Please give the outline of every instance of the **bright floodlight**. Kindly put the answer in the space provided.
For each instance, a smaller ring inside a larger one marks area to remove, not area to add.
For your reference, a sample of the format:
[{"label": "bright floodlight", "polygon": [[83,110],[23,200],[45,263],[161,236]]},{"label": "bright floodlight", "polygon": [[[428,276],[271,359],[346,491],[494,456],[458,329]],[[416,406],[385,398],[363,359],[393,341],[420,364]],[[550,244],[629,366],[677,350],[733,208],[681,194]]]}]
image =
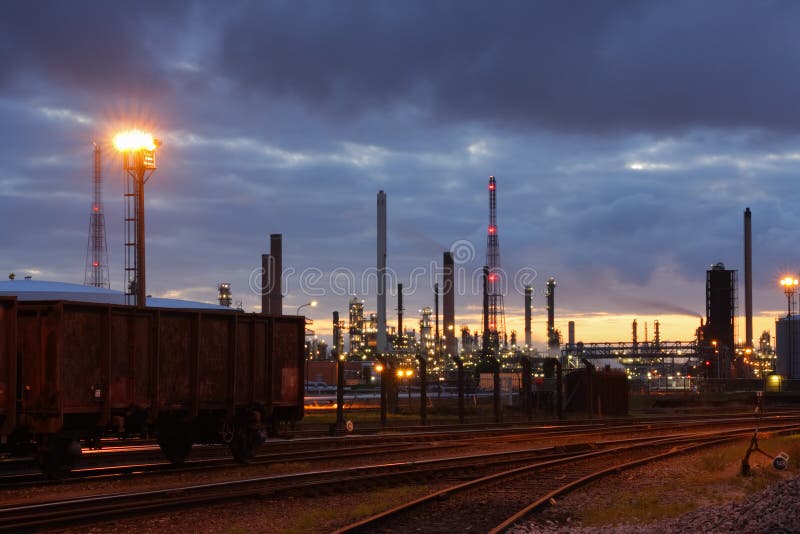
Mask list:
[{"label": "bright floodlight", "polygon": [[153,151],[156,149],[157,143],[152,134],[139,130],[131,130],[122,132],[116,134],[113,139],[113,143],[116,149],[121,152],[142,150]]}]

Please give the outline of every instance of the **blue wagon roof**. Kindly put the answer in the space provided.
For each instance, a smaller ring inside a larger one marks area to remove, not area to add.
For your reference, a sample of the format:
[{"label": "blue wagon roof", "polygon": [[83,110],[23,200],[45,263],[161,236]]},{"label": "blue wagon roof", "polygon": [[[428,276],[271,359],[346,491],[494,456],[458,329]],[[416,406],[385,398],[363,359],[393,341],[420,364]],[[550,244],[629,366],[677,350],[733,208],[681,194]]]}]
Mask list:
[{"label": "blue wagon roof", "polygon": [[[91,286],[61,282],[23,279],[0,281],[0,296],[16,296],[19,301],[48,301],[59,300],[115,304],[125,304],[125,294],[119,291]],[[176,299],[153,297],[147,296],[147,306],[170,308],[231,310],[229,308],[216,304]]]}]

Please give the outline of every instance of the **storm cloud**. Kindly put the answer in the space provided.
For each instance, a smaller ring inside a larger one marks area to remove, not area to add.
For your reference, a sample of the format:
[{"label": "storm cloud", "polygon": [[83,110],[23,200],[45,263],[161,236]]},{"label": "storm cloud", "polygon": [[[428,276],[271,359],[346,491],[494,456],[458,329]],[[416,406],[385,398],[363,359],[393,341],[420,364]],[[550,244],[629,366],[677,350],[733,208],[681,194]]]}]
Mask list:
[{"label": "storm cloud", "polygon": [[[1,271],[82,283],[89,217],[92,140],[104,146],[105,204],[113,288],[122,284],[122,182],[119,162],[107,143],[114,128],[131,123],[152,129],[163,139],[158,170],[147,186],[148,278],[151,293],[213,301],[217,282],[228,281],[246,309],[257,309],[261,300],[248,285],[271,233],[284,233],[285,263],[299,273],[312,267],[327,276],[344,268],[357,275],[375,264],[375,195],[380,188],[388,192],[389,264],[401,281],[437,262],[453,243],[470,243],[473,253],[464,267],[478,270],[485,260],[488,175],[497,176],[501,262],[509,273],[533,268],[538,296],[547,277],[557,277],[560,313],[683,313],[704,308],[704,270],[716,261],[741,269],[742,212],[747,205],[753,210],[756,311],[783,309],[782,295],[773,285],[782,270],[797,271],[800,230],[795,183],[800,170],[799,41],[800,5],[793,2],[704,1],[506,2],[493,6],[476,2],[206,2],[13,2],[6,4],[0,22],[0,155]],[[327,293],[314,313],[325,324],[332,309],[344,310],[348,297]],[[295,276],[288,286],[287,309],[307,301]],[[433,303],[429,287],[406,296],[408,309]],[[460,295],[456,310],[463,314],[479,303],[479,295]],[[522,297],[510,293],[505,300],[510,314],[520,314]]]}]

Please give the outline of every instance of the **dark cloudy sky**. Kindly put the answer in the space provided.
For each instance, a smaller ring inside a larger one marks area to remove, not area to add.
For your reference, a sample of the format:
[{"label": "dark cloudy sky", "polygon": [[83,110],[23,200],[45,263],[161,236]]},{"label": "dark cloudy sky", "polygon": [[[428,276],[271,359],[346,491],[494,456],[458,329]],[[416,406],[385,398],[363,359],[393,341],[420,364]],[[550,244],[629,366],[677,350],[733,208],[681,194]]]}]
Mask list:
[{"label": "dark cloudy sky", "polygon": [[[539,317],[545,279],[557,277],[559,325],[572,317],[587,340],[627,338],[629,317],[662,318],[662,338],[687,339],[704,306],[704,272],[711,262],[742,270],[742,211],[753,209],[755,310],[765,325],[786,306],[776,281],[783,272],[798,269],[798,188],[800,115],[800,4],[795,2],[705,1],[467,2],[463,1],[117,2],[6,1],[0,21],[0,221],[0,272],[82,283],[90,208],[92,139],[106,143],[122,124],[151,128],[163,140],[158,170],[147,186],[148,290],[151,294],[213,301],[217,282],[228,281],[246,309],[255,311],[261,302],[248,283],[272,232],[284,234],[284,265],[291,268],[285,312],[309,300],[298,281],[326,293],[311,314],[324,334],[333,308],[345,312],[347,297],[330,289],[330,273],[351,270],[357,278],[375,262],[375,195],[380,188],[388,192],[389,265],[408,286],[414,269],[429,269],[452,244],[473,243],[476,258],[461,265],[470,271],[484,263],[488,174],[497,176],[501,257],[507,272],[532,276]],[[123,287],[122,172],[110,149],[106,151],[105,195],[112,287]],[[458,322],[474,324],[480,297],[467,292],[457,298]],[[428,283],[407,296],[408,313],[433,302]],[[517,324],[523,298],[510,286],[506,301],[510,324]],[[357,292],[373,310],[375,295]],[[540,321],[533,337],[544,337]]]}]

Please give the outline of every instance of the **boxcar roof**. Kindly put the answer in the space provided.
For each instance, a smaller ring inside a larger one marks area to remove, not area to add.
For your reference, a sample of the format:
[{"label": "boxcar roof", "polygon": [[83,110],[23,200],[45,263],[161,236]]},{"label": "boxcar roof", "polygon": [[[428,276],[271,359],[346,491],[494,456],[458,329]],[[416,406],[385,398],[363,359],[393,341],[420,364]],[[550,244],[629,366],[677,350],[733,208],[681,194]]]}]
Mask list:
[{"label": "boxcar roof", "polygon": [[[119,291],[91,286],[60,282],[37,280],[15,280],[0,281],[0,296],[16,296],[19,301],[49,301],[60,300],[116,304],[125,304],[125,295]],[[147,297],[148,306],[168,308],[230,310],[229,308],[214,304],[184,300],[153,297]]]}]

